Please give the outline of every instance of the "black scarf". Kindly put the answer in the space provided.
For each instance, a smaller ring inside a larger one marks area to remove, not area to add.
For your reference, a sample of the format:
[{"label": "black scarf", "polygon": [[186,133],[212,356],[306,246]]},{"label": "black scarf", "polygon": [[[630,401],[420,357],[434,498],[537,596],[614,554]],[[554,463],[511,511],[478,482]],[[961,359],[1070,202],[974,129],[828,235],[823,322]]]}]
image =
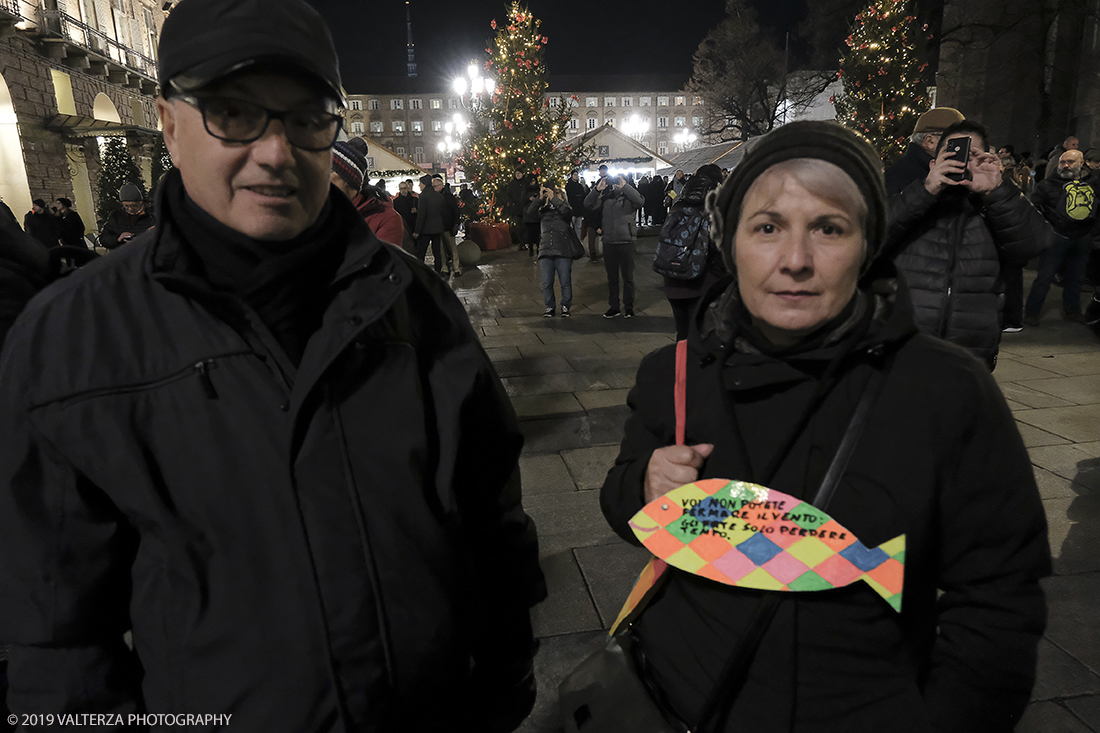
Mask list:
[{"label": "black scarf", "polygon": [[171,177],[166,180],[165,200],[186,244],[199,259],[206,279],[218,290],[235,294],[252,307],[295,365],[299,363],[310,336],[318,329],[331,297],[329,286],[343,259],[348,239],[349,223],[328,200],[317,221],[296,237],[281,241],[256,240],[220,222],[197,205],[187,194],[179,178]]}]

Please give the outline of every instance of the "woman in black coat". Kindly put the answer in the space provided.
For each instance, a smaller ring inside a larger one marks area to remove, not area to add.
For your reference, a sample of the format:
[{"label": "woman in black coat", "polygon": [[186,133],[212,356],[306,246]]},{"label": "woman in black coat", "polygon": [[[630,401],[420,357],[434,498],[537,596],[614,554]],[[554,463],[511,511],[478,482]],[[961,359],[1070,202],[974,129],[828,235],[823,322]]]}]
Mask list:
[{"label": "woman in black coat", "polygon": [[[631,411],[620,453],[601,491],[601,505],[610,524],[624,539],[638,544],[630,520],[648,501],[667,509],[669,490],[705,477],[754,482],[810,503],[816,496],[865,391],[874,396],[826,511],[871,553],[904,534],[903,567],[899,611],[864,582],[795,588],[793,562],[818,567],[797,539],[762,541],[733,560],[708,545],[697,548],[718,567],[718,557],[754,573],[782,553],[786,564],[766,571],[789,578],[768,591],[717,582],[684,557],[661,574],[661,586],[631,629],[641,669],[668,710],[693,730],[766,733],[817,731],[1012,731],[1029,699],[1046,608],[1039,580],[1051,571],[1044,514],[1025,448],[1001,392],[982,363],[958,347],[916,332],[906,291],[889,261],[876,258],[885,236],[886,199],[879,158],[863,138],[835,123],[795,121],[763,138],[708,202],[714,238],[736,278],[729,288],[706,299],[695,313],[687,343],[685,441],[675,446],[674,348],[663,348],[644,359],[628,401]],[[754,653],[729,676],[722,672],[738,647],[752,639],[754,619],[762,624]],[[717,712],[706,729],[697,725],[709,700]],[[756,619],[758,609],[769,607],[773,614]],[[858,554],[842,562],[864,563]]]}]

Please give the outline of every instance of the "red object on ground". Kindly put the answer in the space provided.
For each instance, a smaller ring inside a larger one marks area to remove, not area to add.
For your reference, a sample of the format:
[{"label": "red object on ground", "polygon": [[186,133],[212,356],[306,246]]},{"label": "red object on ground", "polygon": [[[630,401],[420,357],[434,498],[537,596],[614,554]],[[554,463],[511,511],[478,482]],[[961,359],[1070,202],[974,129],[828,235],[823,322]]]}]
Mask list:
[{"label": "red object on ground", "polygon": [[509,227],[507,223],[498,223],[492,224],[471,222],[466,225],[467,238],[477,244],[482,251],[501,249],[511,246]]}]

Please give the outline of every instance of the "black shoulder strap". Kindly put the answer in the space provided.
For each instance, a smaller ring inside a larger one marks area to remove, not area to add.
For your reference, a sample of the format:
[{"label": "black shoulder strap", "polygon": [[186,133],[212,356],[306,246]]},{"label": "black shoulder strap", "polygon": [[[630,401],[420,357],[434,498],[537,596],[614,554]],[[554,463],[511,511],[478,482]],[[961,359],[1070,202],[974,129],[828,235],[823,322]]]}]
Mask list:
[{"label": "black shoulder strap", "polygon": [[[704,731],[712,720],[716,723],[715,730],[719,730],[729,712],[729,705],[744,683],[750,663],[782,599],[782,595],[778,593],[769,593],[761,600],[745,634],[723,669],[712,692],[708,697],[697,724],[690,729],[694,731]],[[869,380],[853,413],[843,439],[823,480],[811,503],[822,510],[826,509],[834,494],[865,425],[867,417],[885,378],[886,370],[876,369]]]}]

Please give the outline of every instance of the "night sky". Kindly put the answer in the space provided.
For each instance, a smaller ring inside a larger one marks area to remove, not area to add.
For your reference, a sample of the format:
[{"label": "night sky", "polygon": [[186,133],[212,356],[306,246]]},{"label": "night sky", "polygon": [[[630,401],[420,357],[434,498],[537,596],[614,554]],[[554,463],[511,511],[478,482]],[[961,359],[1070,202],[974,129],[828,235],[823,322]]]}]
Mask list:
[{"label": "night sky", "polygon": [[[709,29],[723,17],[725,0],[691,0],[681,3],[651,0],[619,3],[588,0],[554,0],[528,5],[542,22],[541,30],[548,38],[546,62],[551,75],[649,74],[678,74],[690,77],[693,53]],[[329,22],[341,59],[347,91],[355,93],[355,78],[406,75],[406,29],[404,0],[309,0]],[[494,33],[489,22],[504,17],[506,5],[502,0],[411,0],[413,32],[419,75],[451,77],[461,74],[472,57],[484,58],[484,50]],[[760,12],[761,22],[777,33],[793,27],[803,14],[805,0],[749,0]]]}]

